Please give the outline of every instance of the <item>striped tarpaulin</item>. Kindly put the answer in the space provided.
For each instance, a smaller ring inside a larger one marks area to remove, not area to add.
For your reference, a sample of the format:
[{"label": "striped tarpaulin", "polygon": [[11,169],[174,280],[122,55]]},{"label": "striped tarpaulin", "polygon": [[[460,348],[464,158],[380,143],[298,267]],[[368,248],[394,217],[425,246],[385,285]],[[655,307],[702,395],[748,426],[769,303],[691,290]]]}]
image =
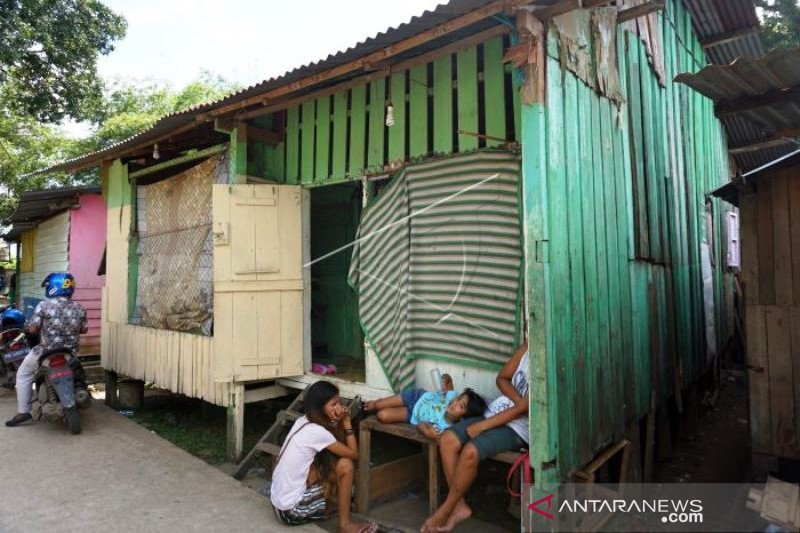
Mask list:
[{"label": "striped tarpaulin", "polygon": [[511,152],[484,151],[411,165],[395,174],[390,184],[364,212],[351,264],[350,281],[359,293],[360,315],[362,326],[393,386],[397,389],[413,384],[415,375],[414,360],[420,358],[440,359],[466,365],[491,366],[503,364],[515,347],[519,327],[521,248],[518,184],[520,170],[518,157]]}]

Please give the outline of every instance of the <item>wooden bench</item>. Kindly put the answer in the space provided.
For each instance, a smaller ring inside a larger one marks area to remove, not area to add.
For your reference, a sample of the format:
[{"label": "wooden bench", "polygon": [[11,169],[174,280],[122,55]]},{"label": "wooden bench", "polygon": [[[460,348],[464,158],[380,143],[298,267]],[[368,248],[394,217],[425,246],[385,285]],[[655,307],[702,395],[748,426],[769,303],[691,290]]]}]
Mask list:
[{"label": "wooden bench", "polygon": [[[370,503],[379,497],[375,494],[378,489],[381,495],[386,494],[418,478],[425,461],[420,461],[421,456],[413,456],[370,468],[371,450],[371,432],[380,432],[424,444],[427,449],[423,453],[427,456],[428,474],[429,510],[431,514],[438,508],[439,486],[439,456],[438,443],[430,440],[418,432],[416,428],[408,424],[384,424],[371,415],[360,422],[359,431],[358,481],[356,491],[356,511],[362,513],[368,512]],[[489,458],[496,461],[511,464],[520,456],[520,452],[504,452]],[[380,483],[375,483],[376,474],[380,475]]]}]

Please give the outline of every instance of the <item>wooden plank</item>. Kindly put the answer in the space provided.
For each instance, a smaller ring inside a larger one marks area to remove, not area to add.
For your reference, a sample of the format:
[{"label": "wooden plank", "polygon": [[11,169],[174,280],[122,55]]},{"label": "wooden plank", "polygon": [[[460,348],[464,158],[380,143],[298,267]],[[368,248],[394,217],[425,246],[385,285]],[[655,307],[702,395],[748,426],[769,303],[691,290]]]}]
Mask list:
[{"label": "wooden plank", "polygon": [[[790,216],[789,229],[791,233],[791,264],[793,305],[800,304],[800,180],[789,178],[789,170],[783,171],[787,181],[789,190],[789,206]],[[744,233],[744,221],[743,210],[740,206],[740,234]],[[740,240],[740,248],[744,256],[744,244]],[[744,257],[741,257],[742,265],[744,269]]]},{"label": "wooden plank", "polygon": [[358,474],[358,478],[356,486],[355,503],[356,511],[364,513],[369,509],[371,486],[370,478],[371,440],[371,432],[368,426],[362,423],[359,429],[359,433]]},{"label": "wooden plank", "polygon": [[407,105],[406,96],[406,82],[408,71],[403,71],[392,74],[390,81],[390,94],[389,101],[393,108],[394,124],[389,127],[389,147],[388,154],[389,162],[393,162],[404,161],[406,156],[406,109]]},{"label": "wooden plank", "polygon": [[767,354],[767,339],[765,306],[752,305],[747,307],[746,318],[746,339],[747,347],[746,358],[748,370],[751,440],[751,445],[753,452],[770,453],[772,449],[770,445],[772,432],[771,427],[769,382],[770,369]]},{"label": "wooden plank", "polygon": [[793,445],[794,458],[797,458],[797,454],[800,453],[800,436],[797,434],[800,429],[800,306],[794,306],[790,308],[791,330],[791,362],[792,374],[793,400],[795,413],[795,437]]},{"label": "wooden plank", "polygon": [[[472,47],[457,54],[457,115],[458,130],[462,132],[478,133],[478,80],[477,47]],[[477,136],[460,134],[458,138],[458,152],[476,150],[479,144]]]},{"label": "wooden plank", "polygon": [[640,54],[640,46],[637,40],[626,33],[626,38],[633,40],[629,50],[629,62],[630,70],[628,78],[629,87],[628,92],[631,103],[629,106],[630,114],[629,122],[630,128],[632,177],[633,177],[634,246],[635,257],[650,257],[649,232],[649,220],[647,216],[646,175],[644,156],[642,109]]},{"label": "wooden plank", "polygon": [[317,116],[316,117],[316,145],[315,150],[316,160],[313,182],[324,181],[329,177],[330,171],[329,167],[330,153],[330,134],[331,120],[330,97],[323,97],[316,101]]},{"label": "wooden plank", "polygon": [[368,155],[367,166],[370,172],[383,171],[384,155],[385,133],[385,117],[386,109],[385,105],[386,95],[386,81],[384,78],[371,82],[369,88],[370,93],[369,116],[369,136],[367,153]]},{"label": "wooden plank", "polygon": [[433,150],[437,153],[447,154],[453,152],[453,110],[452,59],[450,55],[433,61]]},{"label": "wooden plank", "polygon": [[503,142],[492,138],[506,138],[505,88],[504,90],[505,78],[504,66],[502,62],[503,54],[503,37],[497,37],[483,43],[483,80],[484,102],[485,128],[487,137],[486,146],[491,148],[499,145]]},{"label": "wooden plank", "polygon": [[757,184],[758,198],[758,245],[759,301],[760,305],[770,305],[775,303],[775,273],[774,246],[773,242],[774,232],[772,217],[772,204],[771,185],[768,180],[763,180]]},{"label": "wooden plank", "polygon": [[411,158],[420,157],[428,153],[428,73],[426,65],[420,65],[409,70],[409,149]]},{"label": "wooden plank", "polygon": [[314,156],[315,114],[316,112],[315,101],[304,103],[301,108],[302,120],[301,127],[300,182],[306,184],[312,183],[314,179]]},{"label": "wooden plank", "polygon": [[791,319],[788,307],[771,306],[767,310],[766,322],[768,362],[769,368],[769,398],[771,420],[770,425],[770,434],[773,451],[776,455],[791,457],[795,451],[797,430],[795,426],[795,413],[791,348]]},{"label": "wooden plank", "polygon": [[362,85],[352,89],[351,94],[350,117],[349,161],[348,170],[348,176],[354,177],[362,175],[365,169],[366,115],[366,86]]},{"label": "wooden plank", "polygon": [[429,503],[428,508],[429,514],[433,514],[438,509],[439,499],[439,454],[438,445],[434,443],[430,443],[425,447],[427,452],[428,462],[428,483]]},{"label": "wooden plank", "polygon": [[[741,270],[741,281],[743,288],[745,304],[749,306],[759,304],[759,275],[758,230],[758,197],[754,194],[742,194],[740,198],[740,210]],[[794,218],[794,206],[797,205],[797,216],[800,221],[800,198],[791,200]],[[800,280],[800,263],[797,269],[793,269],[797,274],[797,279]],[[794,266],[794,253],[795,249],[793,245],[793,268]],[[800,255],[800,242],[797,251]],[[796,232],[799,239],[800,232]],[[800,294],[799,287],[796,294]],[[793,240],[796,233],[793,232]],[[794,204],[796,199],[798,203]]]},{"label": "wooden plank", "polygon": [[335,94],[334,98],[333,125],[333,143],[332,166],[331,178],[343,178],[346,174],[347,150],[347,92],[343,91]]},{"label": "wooden plank", "polygon": [[397,493],[414,483],[424,479],[426,460],[424,454],[417,454],[389,462],[378,466],[372,467],[369,476],[369,501],[375,501]]},{"label": "wooden plank", "polygon": [[286,180],[288,184],[294,184],[299,183],[299,106],[288,109],[287,116],[286,160],[287,158],[286,169]]},{"label": "wooden plank", "polygon": [[655,119],[656,107],[654,103],[654,92],[658,91],[657,83],[646,58],[642,45],[637,40],[637,47],[640,51],[640,59],[639,63],[640,73],[643,131],[643,143],[642,147],[645,167],[642,171],[645,183],[647,208],[646,214],[648,221],[649,255],[645,257],[658,262],[662,261],[663,255],[658,206],[658,194],[660,187],[660,178],[657,174],[656,155],[660,149],[655,136]]},{"label": "wooden plank", "polygon": [[771,184],[773,231],[774,259],[775,301],[777,305],[792,305],[793,299],[792,262],[791,233],[789,203],[789,196],[788,175],[784,173],[777,173],[773,179]]}]

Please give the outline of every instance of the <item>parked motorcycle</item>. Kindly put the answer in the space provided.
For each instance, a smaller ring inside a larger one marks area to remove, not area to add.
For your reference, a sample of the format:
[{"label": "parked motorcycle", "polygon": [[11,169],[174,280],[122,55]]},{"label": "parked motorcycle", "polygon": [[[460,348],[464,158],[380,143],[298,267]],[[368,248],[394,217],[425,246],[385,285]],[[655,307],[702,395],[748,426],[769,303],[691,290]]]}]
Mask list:
[{"label": "parked motorcycle", "polygon": [[76,434],[81,433],[81,423],[80,410],[86,409],[91,406],[92,399],[87,387],[85,372],[78,358],[71,351],[62,349],[53,349],[44,352],[39,361],[39,368],[35,380],[35,389],[31,411],[32,416],[36,419],[42,418],[51,421],[65,420],[71,433]]},{"label": "parked motorcycle", "polygon": [[16,373],[25,358],[30,350],[30,346],[23,330],[18,328],[9,328],[0,331],[0,386],[9,389],[13,389],[15,385]]}]

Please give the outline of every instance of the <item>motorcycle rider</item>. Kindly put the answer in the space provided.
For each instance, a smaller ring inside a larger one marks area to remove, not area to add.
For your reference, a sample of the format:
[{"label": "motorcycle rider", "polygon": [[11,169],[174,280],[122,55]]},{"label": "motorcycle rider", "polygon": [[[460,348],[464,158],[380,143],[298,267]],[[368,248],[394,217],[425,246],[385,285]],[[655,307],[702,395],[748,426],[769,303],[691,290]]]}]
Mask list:
[{"label": "motorcycle rider", "polygon": [[6,426],[13,427],[24,423],[32,419],[30,412],[32,388],[41,355],[46,351],[54,349],[65,349],[77,352],[79,345],[79,335],[88,331],[85,309],[78,303],[71,300],[76,285],[74,278],[69,272],[50,273],[43,281],[41,286],[45,288],[46,299],[40,302],[35,309],[27,329],[28,334],[40,334],[40,343],[32,349],[25,358],[16,375],[16,386],[18,405],[18,413],[10,420],[6,422]]}]

